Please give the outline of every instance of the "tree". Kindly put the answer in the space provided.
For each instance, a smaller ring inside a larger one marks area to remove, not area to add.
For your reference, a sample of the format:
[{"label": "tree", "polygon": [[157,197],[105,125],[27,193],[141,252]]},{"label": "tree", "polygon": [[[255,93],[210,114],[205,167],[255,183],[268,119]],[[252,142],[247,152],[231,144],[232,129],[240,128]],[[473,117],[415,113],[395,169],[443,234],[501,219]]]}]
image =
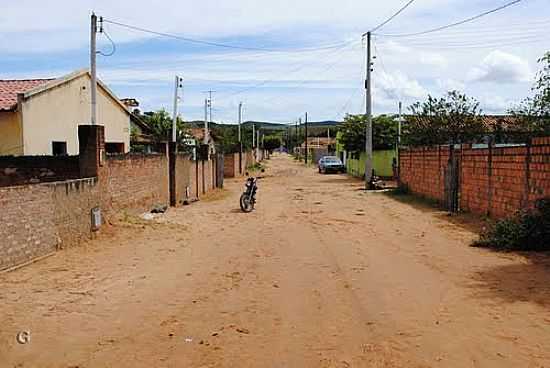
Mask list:
[{"label": "tree", "polygon": [[267,135],[269,136],[264,136],[263,143],[263,148],[271,152],[276,149],[280,147],[282,141],[280,136],[276,135]]},{"label": "tree", "polygon": [[[365,115],[347,115],[344,120],[339,129],[341,133],[341,142],[345,150],[349,152],[360,152],[365,150],[365,141],[366,119]],[[395,146],[397,139],[397,123],[394,116],[381,115],[373,118],[373,149],[389,149]]]},{"label": "tree", "polygon": [[408,108],[412,112],[407,118],[407,122],[403,129],[402,142],[406,145],[418,146],[419,145],[451,144],[480,141],[484,136],[487,130],[482,119],[478,101],[473,98],[468,97],[464,94],[457,91],[450,91],[445,96],[438,99],[429,95],[425,102],[416,102]]},{"label": "tree", "polygon": [[510,112],[515,118],[508,128],[508,133],[514,135],[532,136],[543,135],[550,135],[550,51],[537,61],[542,66],[537,74],[535,83],[532,89],[534,96],[526,99]]},{"label": "tree", "polygon": [[[173,120],[169,113],[164,109],[153,112],[147,112],[143,115],[141,117],[149,127],[151,129],[154,140],[159,143],[166,142],[170,142],[172,139],[172,122]],[[178,144],[178,148],[184,148],[184,140],[188,135],[188,130],[182,120],[178,117],[176,121],[177,134],[176,137]]]}]

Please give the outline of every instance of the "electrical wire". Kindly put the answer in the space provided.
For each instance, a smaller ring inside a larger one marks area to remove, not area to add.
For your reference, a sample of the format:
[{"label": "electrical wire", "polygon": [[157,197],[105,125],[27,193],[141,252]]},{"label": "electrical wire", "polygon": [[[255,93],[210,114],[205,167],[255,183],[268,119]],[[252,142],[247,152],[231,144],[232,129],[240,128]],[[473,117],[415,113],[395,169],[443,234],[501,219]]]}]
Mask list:
[{"label": "electrical wire", "polygon": [[483,17],[502,10],[519,3],[523,0],[514,0],[496,8],[490,10],[474,16],[465,19],[457,22],[419,32],[398,34],[376,34],[377,36],[390,37],[410,37],[422,35],[437,32],[454,27],[468,23]]},{"label": "electrical wire", "polygon": [[113,56],[116,52],[116,45],[104,28],[102,31],[102,32],[111,43],[112,47],[111,52],[107,53],[108,54],[101,52],[103,51],[98,51],[97,53],[103,56],[108,57]]},{"label": "electrical wire", "polygon": [[[281,75],[282,74],[278,74],[277,76],[267,79],[255,84],[236,91],[228,94],[223,94],[219,95],[224,97],[222,98],[227,98],[235,96],[251,90],[257,88],[261,87],[267,84],[280,79]],[[298,72],[306,67],[311,66],[312,63],[310,61],[306,61],[298,66],[298,67],[288,72],[285,72],[284,75],[290,75]],[[326,55],[324,56],[326,57],[337,52],[341,51],[359,41],[353,41]]]},{"label": "electrical wire", "polygon": [[174,39],[190,43],[200,44],[215,47],[230,49],[234,49],[250,51],[277,52],[304,52],[338,48],[348,42],[341,42],[337,44],[298,49],[276,49],[256,47],[239,46],[223,43],[215,42],[192,38],[177,35],[168,33],[155,31],[141,27],[130,25],[107,19],[103,19],[104,23],[109,23],[117,26],[141,32]]},{"label": "electrical wire", "polygon": [[[390,22],[395,18],[413,3],[416,0],[409,0],[406,4],[390,17],[386,20],[377,26],[370,30],[371,34],[375,32]],[[364,32],[363,37],[367,34],[365,33]]]}]

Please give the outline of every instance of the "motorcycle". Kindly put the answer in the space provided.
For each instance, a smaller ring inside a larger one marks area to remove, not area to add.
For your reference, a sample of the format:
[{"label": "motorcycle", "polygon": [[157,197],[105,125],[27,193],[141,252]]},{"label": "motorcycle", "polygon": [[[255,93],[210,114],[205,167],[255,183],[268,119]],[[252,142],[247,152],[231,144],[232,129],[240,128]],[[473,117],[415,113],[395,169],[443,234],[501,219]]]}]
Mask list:
[{"label": "motorcycle", "polygon": [[256,200],[257,182],[257,178],[249,177],[246,182],[245,186],[245,190],[242,194],[240,198],[240,207],[243,212],[247,213],[253,211]]}]

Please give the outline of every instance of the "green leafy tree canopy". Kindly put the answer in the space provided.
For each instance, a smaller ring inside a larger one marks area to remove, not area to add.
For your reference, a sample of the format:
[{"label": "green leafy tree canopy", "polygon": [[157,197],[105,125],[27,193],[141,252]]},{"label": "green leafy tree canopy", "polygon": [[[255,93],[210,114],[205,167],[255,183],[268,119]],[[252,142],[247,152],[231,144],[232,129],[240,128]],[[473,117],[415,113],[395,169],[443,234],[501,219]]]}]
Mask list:
[{"label": "green leafy tree canopy", "polygon": [[409,107],[411,114],[407,117],[407,121],[403,128],[402,141],[405,145],[416,145],[452,144],[477,141],[483,138],[486,131],[478,101],[457,91],[452,91],[440,98],[436,98],[429,95],[427,100],[423,102],[417,102]]},{"label": "green leafy tree canopy", "polygon": [[550,52],[547,52],[543,57],[538,60],[541,67],[537,74],[534,86],[532,88],[534,96],[526,99],[510,112],[515,118],[508,128],[509,131],[517,133],[524,133],[531,136],[542,135],[550,135]]},{"label": "green leafy tree canopy", "polygon": [[[341,133],[341,142],[345,150],[351,152],[360,152],[365,150],[366,115],[347,115],[344,120],[339,129]],[[395,146],[397,139],[397,122],[395,116],[381,115],[373,118],[373,149],[390,149]]]}]

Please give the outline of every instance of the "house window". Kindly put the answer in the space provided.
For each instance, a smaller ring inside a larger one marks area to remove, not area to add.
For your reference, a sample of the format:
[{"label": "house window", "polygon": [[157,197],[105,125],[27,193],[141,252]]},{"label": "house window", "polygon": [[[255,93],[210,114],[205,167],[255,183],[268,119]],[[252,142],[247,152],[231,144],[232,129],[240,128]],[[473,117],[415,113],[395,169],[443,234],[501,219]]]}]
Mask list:
[{"label": "house window", "polygon": [[105,149],[108,154],[117,154],[124,153],[124,143],[123,143],[107,142],[109,143],[105,143]]},{"label": "house window", "polygon": [[63,156],[67,155],[67,143],[65,142],[57,141],[53,141],[52,144],[52,154],[55,156]]}]

